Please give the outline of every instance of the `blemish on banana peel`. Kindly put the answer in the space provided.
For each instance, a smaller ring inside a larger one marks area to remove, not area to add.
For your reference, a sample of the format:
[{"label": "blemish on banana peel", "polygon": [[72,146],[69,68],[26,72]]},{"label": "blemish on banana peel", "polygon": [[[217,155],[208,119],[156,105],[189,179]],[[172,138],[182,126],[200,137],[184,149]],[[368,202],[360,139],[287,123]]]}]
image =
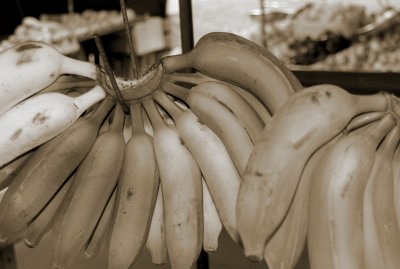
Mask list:
[{"label": "blemish on banana peel", "polygon": [[37,113],[33,119],[32,118],[32,123],[36,125],[37,124],[42,124],[48,120],[49,118],[49,117],[41,113]]},{"label": "blemish on banana peel", "polygon": [[133,188],[129,187],[131,188],[128,188],[126,195],[127,193],[127,200],[130,201],[134,195],[134,191]]},{"label": "blemish on banana peel", "polygon": [[258,171],[255,171],[254,174],[256,177],[263,177],[263,173]]},{"label": "blemish on banana peel", "polygon": [[19,129],[15,131],[11,137],[11,141],[13,141],[17,140],[20,135],[21,135],[22,131],[22,130],[20,127]]},{"label": "blemish on banana peel", "polygon": [[318,97],[316,95],[312,95],[311,98],[311,102],[314,104],[320,104]]},{"label": "blemish on banana peel", "polygon": [[30,53],[26,53],[24,52],[20,54],[16,62],[17,67],[18,66],[28,63],[32,62],[32,55]]},{"label": "blemish on banana peel", "polygon": [[233,110],[223,102],[219,100],[216,101],[219,103],[224,107],[232,114],[236,116]]},{"label": "blemish on banana peel", "polygon": [[37,44],[25,44],[23,45],[22,45],[16,48],[16,51],[19,52],[29,50],[42,48],[42,46]]},{"label": "blemish on banana peel", "polygon": [[331,97],[332,93],[329,91],[325,91],[325,95],[329,98]]}]

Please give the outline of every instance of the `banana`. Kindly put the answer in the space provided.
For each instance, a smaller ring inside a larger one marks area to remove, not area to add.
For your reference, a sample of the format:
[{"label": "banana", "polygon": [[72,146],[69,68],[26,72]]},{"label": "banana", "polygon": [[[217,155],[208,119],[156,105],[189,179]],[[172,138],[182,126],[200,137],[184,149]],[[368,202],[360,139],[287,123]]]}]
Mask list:
[{"label": "banana", "polygon": [[154,145],[155,153],[159,169],[161,186],[163,194],[166,241],[170,263],[172,268],[181,269],[189,269],[195,264],[200,254],[203,240],[203,225],[201,173],[196,161],[186,147],[185,143],[174,126],[166,124],[160,115],[154,102],[152,99],[145,99],[143,104],[154,129]]},{"label": "banana", "polygon": [[187,147],[197,162],[200,168],[211,194],[219,215],[224,226],[228,233],[235,242],[239,241],[236,222],[236,207],[237,197],[241,180],[240,176],[228,152],[220,138],[210,129],[200,121],[190,109],[183,110],[172,102],[165,93],[159,91],[153,95],[156,100],[168,113],[173,119],[177,129]]},{"label": "banana", "polygon": [[17,157],[49,140],[62,132],[74,123],[85,110],[105,97],[105,92],[100,86],[96,86],[88,92],[78,97],[74,98],[58,93],[46,93],[34,96],[13,107],[0,116],[0,151],[0,167]]},{"label": "banana", "polygon": [[266,242],[282,221],[287,212],[298,185],[303,167],[313,152],[324,144],[345,128],[349,121],[355,116],[364,112],[386,110],[387,100],[384,94],[368,95],[353,95],[338,87],[331,85],[317,85],[295,93],[290,98],[272,118],[256,141],[248,162],[240,189],[237,205],[237,212],[238,228],[246,257],[253,261],[262,261]]},{"label": "banana", "polygon": [[111,98],[106,98],[96,112],[89,117],[80,118],[75,124],[59,135],[38,148],[20,170],[9,187],[8,191],[0,205],[0,240],[7,240],[7,237],[23,232],[27,226],[34,218],[46,205],[68,177],[78,166],[88,153],[97,139],[98,131],[103,120],[115,102]]},{"label": "banana", "polygon": [[88,259],[92,259],[96,258],[102,245],[107,241],[108,235],[110,228],[111,223],[114,217],[114,209],[116,198],[117,188],[115,188],[106,205],[96,226],[84,248],[84,254]]},{"label": "banana", "polygon": [[53,269],[67,268],[71,262],[83,249],[100,217],[103,210],[117,183],[122,166],[125,144],[122,132],[123,128],[125,115],[120,105],[117,105],[114,112],[113,121],[110,130],[99,136],[92,148],[76,172],[76,176],[74,183],[71,187],[73,194],[59,223],[58,232],[53,259]]},{"label": "banana", "polygon": [[9,186],[14,178],[15,178],[18,172],[24,165],[32,154],[34,150],[32,150],[18,157],[12,161],[0,168],[0,190],[1,190]]},{"label": "banana", "polygon": [[340,136],[339,134],[315,152],[312,155],[306,164],[301,176],[300,182],[288,212],[278,229],[267,242],[264,252],[264,258],[269,268],[294,269],[299,260],[306,244],[308,207],[308,200],[311,184],[311,178],[313,173],[317,166],[319,161],[323,155],[329,148],[333,146]]},{"label": "banana", "polygon": [[21,43],[5,50],[0,53],[0,67],[2,71],[0,75],[0,115],[21,101],[50,85],[62,74],[71,74],[83,76],[93,79],[97,79],[98,73],[96,65],[86,62],[67,57],[58,52],[54,47],[43,42],[35,41]]},{"label": "banana", "polygon": [[400,249],[400,231],[395,214],[393,194],[394,180],[391,162],[393,158],[395,150],[400,138],[400,129],[398,125],[388,135],[379,147],[376,153],[374,163],[365,188],[363,200],[363,212],[364,256],[364,269],[381,268],[393,269],[400,267],[400,257],[397,250]]},{"label": "banana", "polygon": [[369,112],[361,114],[352,119],[346,127],[344,131],[345,132],[350,132],[367,124],[378,120],[382,118],[385,114],[387,112],[380,111],[377,111],[373,112]]},{"label": "banana", "polygon": [[300,83],[294,75],[285,65],[266,49],[242,37],[230,33],[214,32],[202,36],[192,50],[184,54],[162,57],[161,63],[166,73],[172,73],[187,68],[194,68],[198,71],[208,76],[234,84],[253,93],[269,110],[272,114],[295,92],[302,88]]},{"label": "banana", "polygon": [[164,217],[163,198],[161,186],[159,186],[158,191],[157,197],[150,226],[148,235],[146,243],[146,247],[151,255],[152,263],[158,265],[162,265],[167,263],[167,250],[165,230]]},{"label": "banana", "polygon": [[142,108],[140,103],[131,105],[131,120],[132,118],[131,131],[132,135],[125,148],[125,152],[124,161],[120,177],[118,181],[117,198],[114,217],[111,226],[108,244],[109,249],[108,254],[108,269],[128,268],[135,262],[141,253],[146,242],[156,200],[159,183],[159,174],[154,149],[153,138],[145,132],[142,117]]},{"label": "banana", "polygon": [[[177,84],[182,82],[191,85],[196,85],[206,83],[211,83],[213,82],[219,85],[216,90],[210,87],[200,88],[202,91],[209,93],[220,101],[223,102],[234,111],[236,115],[240,116],[247,125],[250,132],[250,136],[254,137],[253,133],[260,128],[260,124],[256,116],[252,116],[255,111],[258,115],[258,119],[262,121],[261,125],[264,126],[271,118],[267,108],[250,92],[230,83],[211,78],[198,72],[194,73],[177,73],[168,74],[165,78],[162,83],[169,82],[173,82]],[[247,104],[242,106],[236,105],[236,103],[243,103],[243,101],[239,101],[237,97],[231,96],[239,94],[244,99]],[[232,89],[235,90],[236,94],[230,93]],[[247,120],[250,116],[255,119],[251,120]],[[250,104],[251,108],[245,108]]]},{"label": "banana", "polygon": [[222,230],[222,224],[218,212],[212,199],[211,194],[203,177],[202,179],[203,203],[203,219],[204,225],[203,223],[204,228],[203,237],[203,248],[205,252],[211,253],[217,251],[218,247],[218,242],[219,236]]},{"label": "banana", "polygon": [[375,153],[379,144],[396,123],[392,115],[388,114],[379,121],[361,128],[341,137],[321,158],[312,176],[312,184],[309,201],[308,231],[307,240],[311,268],[355,268],[360,269],[365,268],[363,253],[363,247],[365,243],[363,239],[363,195],[366,183],[375,159]]},{"label": "banana", "polygon": [[[196,91],[207,95],[213,98],[222,105],[226,107],[233,115],[235,115],[247,131],[251,139],[254,141],[255,139],[261,132],[265,125],[264,121],[254,108],[248,103],[246,99],[226,83],[215,81],[211,81],[207,82],[201,83],[191,88],[189,92]],[[162,85],[164,90],[172,95],[173,90],[177,89],[178,93],[183,91],[178,90],[180,86],[179,86],[168,81]]]},{"label": "banana", "polygon": [[170,84],[171,85],[164,88],[166,92],[182,100],[187,103],[193,113],[198,117],[200,121],[211,129],[222,140],[232,159],[240,175],[243,175],[249,156],[253,149],[253,143],[244,124],[240,120],[238,116],[228,107],[214,98],[195,89],[204,85],[202,84],[198,85],[189,90],[179,86]]},{"label": "banana", "polygon": [[54,217],[66,195],[74,179],[74,174],[69,179],[64,182],[60,189],[54,195],[51,199],[39,213],[35,217],[28,226],[26,234],[24,237],[24,242],[28,247],[33,248],[38,246],[40,242],[43,237],[51,228],[53,224]]}]

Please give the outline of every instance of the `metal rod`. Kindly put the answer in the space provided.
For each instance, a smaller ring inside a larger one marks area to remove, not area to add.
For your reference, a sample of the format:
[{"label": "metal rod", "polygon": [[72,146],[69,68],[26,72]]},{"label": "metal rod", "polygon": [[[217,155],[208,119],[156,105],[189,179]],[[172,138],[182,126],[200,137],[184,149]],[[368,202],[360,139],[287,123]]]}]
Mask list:
[{"label": "metal rod", "polygon": [[260,4],[260,30],[261,42],[262,46],[266,48],[267,47],[266,30],[265,32],[266,20],[267,22],[266,18],[265,7],[265,1],[267,0],[259,0]]},{"label": "metal rod", "polygon": [[116,79],[109,62],[103,46],[100,37],[96,34],[95,33],[94,38],[97,47],[99,51],[100,56],[105,69],[110,81],[112,87],[115,93],[117,98],[116,98],[121,105],[123,109],[126,114],[129,114],[129,107],[123,97],[116,81]]},{"label": "metal rod", "polygon": [[193,49],[194,45],[193,28],[192,11],[192,7],[191,0],[179,0],[180,20],[181,43],[182,49],[182,53],[188,52],[189,51]]},{"label": "metal rod", "polygon": [[131,65],[133,78],[138,78],[139,76],[138,64],[137,61],[136,52],[131,31],[130,23],[127,14],[125,0],[120,0],[120,7],[124,22],[124,26],[128,42],[130,58]]}]

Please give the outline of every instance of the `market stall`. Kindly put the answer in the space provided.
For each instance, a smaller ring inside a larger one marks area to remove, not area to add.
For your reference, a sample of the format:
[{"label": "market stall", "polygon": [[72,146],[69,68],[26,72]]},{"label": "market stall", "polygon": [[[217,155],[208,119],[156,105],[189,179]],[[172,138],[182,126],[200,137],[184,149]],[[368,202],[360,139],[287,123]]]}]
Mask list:
[{"label": "market stall", "polygon": [[[0,119],[0,268],[123,268],[267,268],[272,269],[397,268],[400,264],[397,253],[400,248],[399,172],[400,110],[397,89],[396,40],[398,11],[391,6],[368,14],[362,5],[335,5],[322,7],[314,2],[286,9],[260,4],[258,12],[252,11],[252,32],[246,37],[227,31],[212,31],[195,38],[192,1],[179,1],[179,28],[181,49],[168,51],[162,38],[155,44],[137,41],[160,27],[159,20],[137,27],[147,19],[127,10],[122,0],[120,13],[97,13],[29,18],[4,43],[5,49],[0,54]],[[78,33],[83,19],[90,26],[104,26]],[[91,42],[89,51],[80,47],[87,41]],[[384,58],[378,48],[390,49]],[[106,39],[117,31],[118,39]],[[125,54],[123,61],[118,62],[119,53]],[[115,16],[116,25],[106,21]],[[50,251],[50,259],[40,255]],[[152,53],[151,61],[142,57]],[[63,47],[76,49],[62,52]],[[45,39],[32,40],[39,35]],[[75,25],[64,29],[65,24]]]}]

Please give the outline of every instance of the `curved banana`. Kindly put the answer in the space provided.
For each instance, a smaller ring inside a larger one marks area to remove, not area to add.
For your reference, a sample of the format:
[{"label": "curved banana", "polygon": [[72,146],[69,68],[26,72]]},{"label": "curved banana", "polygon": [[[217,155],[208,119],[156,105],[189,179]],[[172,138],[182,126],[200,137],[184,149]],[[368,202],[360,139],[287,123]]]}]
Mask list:
[{"label": "curved banana", "polygon": [[289,210],[282,223],[277,230],[267,242],[264,252],[264,257],[269,269],[270,268],[289,269],[294,269],[302,254],[306,244],[307,230],[308,201],[311,185],[311,178],[321,158],[328,149],[334,145],[341,135],[339,134],[326,144],[313,153],[309,160],[308,160],[302,173],[298,188],[297,189]]},{"label": "curved banana", "polygon": [[158,265],[162,265],[167,263],[167,251],[165,230],[164,217],[165,217],[163,205],[163,198],[161,186],[159,186],[158,191],[157,197],[155,205],[147,239],[146,243],[146,247],[150,253],[152,261],[152,263]]},{"label": "curved banana", "polygon": [[229,153],[240,175],[243,175],[249,156],[253,149],[253,143],[245,126],[231,108],[220,102],[216,99],[196,89],[204,84],[198,85],[189,90],[179,86],[170,84],[170,86],[166,85],[165,91],[187,103],[193,113],[198,117],[200,121],[211,129],[221,139]]},{"label": "curved banana", "polygon": [[196,160],[200,168],[209,189],[222,223],[229,234],[236,243],[239,240],[236,222],[236,207],[237,197],[241,180],[240,176],[228,152],[220,138],[210,129],[200,121],[190,109],[183,110],[179,107],[164,93],[159,91],[153,95],[156,100],[168,113],[173,119],[177,129],[182,138],[184,143]]},{"label": "curved banana", "polygon": [[[226,107],[238,118],[249,134],[250,138],[254,141],[255,139],[261,132],[265,125],[265,117],[260,116],[257,111],[247,100],[247,99],[240,94],[234,88],[227,83],[222,82],[218,81],[207,81],[205,82],[199,83],[195,86],[191,88],[191,91],[197,91],[208,95],[216,99],[220,103]],[[172,94],[172,92],[168,91],[168,88],[175,88],[179,86],[170,82],[171,81],[167,81],[163,83],[162,88],[168,93]],[[247,93],[247,91],[241,90],[242,91]],[[268,115],[269,119],[271,117]]]},{"label": "curved banana", "polygon": [[159,183],[159,176],[154,147],[153,138],[144,131],[142,116],[142,108],[140,103],[131,105],[131,125],[132,135],[125,148],[125,154],[121,174],[118,181],[117,196],[115,211],[112,222],[108,242],[108,269],[129,268],[138,258],[146,242],[156,200]]},{"label": "curved banana", "polygon": [[180,269],[191,268],[196,262],[201,250],[203,240],[203,223],[201,173],[196,161],[190,153],[178,132],[174,126],[166,124],[159,113],[153,99],[145,99],[143,104],[151,122],[154,130],[154,147],[160,174],[160,181],[163,194],[166,241],[170,263],[172,268]]},{"label": "curved banana", "polygon": [[[259,99],[250,92],[230,83],[221,81],[210,77],[198,72],[194,73],[184,73],[174,72],[176,73],[168,74],[163,81],[163,83],[166,81],[171,81],[175,83],[187,83],[190,85],[196,85],[201,84],[207,82],[216,82],[219,84],[221,83],[234,90],[251,105],[258,115],[263,122],[263,126],[269,121],[271,117],[270,113],[263,103],[261,103]],[[213,89],[212,93],[218,96],[220,95],[218,91],[216,93]],[[220,96],[220,97],[222,101],[222,96]]]},{"label": "curved banana", "polygon": [[35,150],[32,150],[16,158],[12,161],[0,168],[0,190],[1,190],[9,186],[13,180],[16,176],[19,170],[22,168],[34,151]]},{"label": "curved banana", "polygon": [[80,164],[92,147],[96,140],[100,126],[105,117],[114,104],[112,99],[106,98],[99,107],[96,112],[89,117],[82,117],[76,123],[59,135],[38,148],[20,170],[10,185],[8,191],[0,205],[0,240],[7,240],[7,237],[23,232],[26,228],[27,224],[41,211],[66,180]]},{"label": "curved banana", "polygon": [[58,233],[53,258],[53,268],[56,269],[66,268],[71,262],[83,249],[100,217],[103,210],[117,183],[120,172],[122,167],[125,144],[122,132],[124,123],[124,113],[120,105],[117,105],[114,112],[113,121],[110,130],[99,136],[92,148],[76,172],[74,183],[71,187],[72,196],[59,222]]},{"label": "curved banana", "polygon": [[114,218],[114,208],[116,200],[117,191],[116,187],[106,204],[106,205],[96,226],[84,248],[84,254],[88,259],[92,259],[96,258],[102,245],[106,242],[110,231],[110,227],[111,223]]},{"label": "curved banana", "polygon": [[363,200],[363,228],[364,240],[364,269],[381,268],[394,269],[400,267],[400,257],[397,250],[400,249],[400,231],[395,214],[395,206],[393,196],[394,180],[391,162],[393,158],[395,150],[400,138],[400,129],[398,125],[387,136],[377,150],[374,163],[365,188]]},{"label": "curved banana", "polygon": [[295,93],[290,98],[272,118],[255,143],[247,165],[243,181],[240,187],[237,209],[238,230],[243,244],[246,257],[254,261],[262,261],[266,242],[282,221],[287,212],[298,185],[303,167],[313,152],[324,144],[345,128],[349,121],[355,116],[364,112],[386,110],[387,104],[386,98],[383,94],[369,95],[353,95],[338,87],[331,85],[317,85]]},{"label": "curved banana", "polygon": [[290,95],[302,88],[300,83],[294,75],[285,65],[266,49],[242,37],[230,33],[216,32],[206,34],[200,38],[194,48],[188,53],[172,56],[168,56],[160,59],[166,73],[171,73],[186,68],[194,68],[200,72],[217,79],[237,85],[244,89],[248,90],[258,97],[261,101],[269,110],[273,115],[277,110],[288,99]]},{"label": "curved banana", "polygon": [[0,167],[17,157],[49,140],[62,132],[75,122],[85,110],[105,97],[105,92],[99,85],[88,92],[78,97],[74,98],[58,93],[46,93],[34,96],[13,107],[0,116]]},{"label": "curved banana", "polygon": [[204,224],[203,241],[203,248],[205,252],[211,253],[217,251],[218,247],[218,242],[219,236],[222,230],[222,224],[215,205],[212,199],[212,197],[205,181],[203,177],[202,179],[203,201],[203,220]]},{"label": "curved banana", "polygon": [[95,80],[98,74],[96,65],[86,62],[74,59],[63,55],[50,45],[43,42],[35,41],[31,41],[16,45],[0,53],[0,67],[2,71],[0,74],[0,115],[21,101],[50,85],[62,74],[71,74],[84,76]]},{"label": "curved banana", "polygon": [[337,268],[360,269],[365,268],[363,253],[363,247],[365,243],[363,237],[363,192],[375,158],[375,153],[379,144],[396,124],[392,115],[388,114],[379,121],[361,128],[341,137],[322,157],[312,177],[312,184],[309,201],[308,233],[307,238],[309,256],[311,268],[324,268],[328,269]]},{"label": "curved banana", "polygon": [[70,178],[66,180],[60,188],[54,195],[50,201],[46,205],[35,217],[28,226],[26,234],[24,237],[24,242],[28,247],[33,248],[38,246],[41,240],[46,233],[50,230],[52,226],[54,221],[54,217],[66,195],[74,179],[74,173]]}]

